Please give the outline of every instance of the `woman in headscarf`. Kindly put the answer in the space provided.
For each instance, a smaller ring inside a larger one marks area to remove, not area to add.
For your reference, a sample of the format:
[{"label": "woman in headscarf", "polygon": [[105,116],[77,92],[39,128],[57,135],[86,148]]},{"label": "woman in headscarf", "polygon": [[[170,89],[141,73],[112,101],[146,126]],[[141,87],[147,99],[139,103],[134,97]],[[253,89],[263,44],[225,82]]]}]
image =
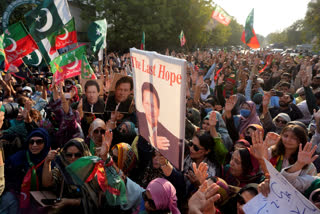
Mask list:
[{"label": "woman in headscarf", "polygon": [[32,131],[27,138],[25,145],[27,148],[24,150],[20,151],[9,157],[5,164],[6,190],[12,192],[10,193],[15,193],[16,199],[20,200],[20,207],[23,212],[27,212],[30,208],[30,191],[38,191],[42,189],[42,173],[44,162],[50,148],[50,143],[48,134],[46,130],[41,128],[39,128]]},{"label": "woman in headscarf", "polygon": [[130,176],[130,172],[135,166],[137,158],[133,150],[129,144],[125,143],[119,143],[112,147],[111,152],[113,161],[115,162],[117,166],[126,176]]},{"label": "woman in headscarf", "polygon": [[255,157],[250,154],[250,149],[248,148],[240,148],[242,149],[235,150],[232,155],[230,163],[225,166],[222,172],[222,176],[221,177],[230,185],[241,187],[245,186],[246,184],[253,183],[259,183],[264,179],[263,174],[260,170],[259,167],[259,163]]},{"label": "woman in headscarf", "polygon": [[291,119],[289,115],[285,113],[279,113],[273,120],[269,112],[267,112],[261,120],[262,123],[264,128],[265,132],[275,132],[279,134],[280,134],[282,130],[287,124],[287,123],[291,122]]},{"label": "woman in headscarf", "polygon": [[257,124],[261,126],[261,123],[258,115],[256,111],[256,107],[255,103],[251,101],[247,101],[241,104],[240,109],[240,115],[232,115],[232,110],[235,106],[237,102],[237,98],[236,96],[232,96],[226,101],[225,110],[224,116],[226,121],[226,125],[231,138],[234,142],[238,140],[241,135],[243,136],[248,126],[252,124]]},{"label": "woman in headscarf", "polygon": [[211,95],[211,93],[209,85],[205,83],[204,82],[201,86],[200,91],[200,101],[203,102]]},{"label": "woman in headscarf", "polygon": [[124,142],[130,145],[131,145],[135,138],[137,134],[136,135],[135,127],[134,123],[133,123],[130,121],[124,121],[126,122],[122,122],[117,128],[113,130],[113,137],[112,146],[113,146],[121,142]]},{"label": "woman in headscarf", "polygon": [[90,125],[88,133],[89,133],[88,137],[86,139],[86,143],[90,149],[90,151],[92,155],[96,155],[96,148],[97,148],[101,147],[102,143],[102,135],[105,135],[105,133],[107,129],[107,127],[104,121],[99,118],[96,118]]},{"label": "woman in headscarf", "polygon": [[[60,200],[54,204],[53,208],[59,211],[59,213],[83,213],[87,214],[92,213],[97,213],[99,205],[98,194],[100,189],[98,185],[94,179],[80,187],[74,184],[74,182],[70,174],[66,171],[66,167],[77,160],[82,157],[91,155],[89,150],[82,138],[75,138],[68,141],[64,146],[61,151],[60,155],[56,156],[58,154],[58,150],[52,150],[48,155],[45,162],[42,178],[43,185],[46,187],[50,187],[57,195]],[[56,165],[51,171],[50,163],[55,160]]]}]

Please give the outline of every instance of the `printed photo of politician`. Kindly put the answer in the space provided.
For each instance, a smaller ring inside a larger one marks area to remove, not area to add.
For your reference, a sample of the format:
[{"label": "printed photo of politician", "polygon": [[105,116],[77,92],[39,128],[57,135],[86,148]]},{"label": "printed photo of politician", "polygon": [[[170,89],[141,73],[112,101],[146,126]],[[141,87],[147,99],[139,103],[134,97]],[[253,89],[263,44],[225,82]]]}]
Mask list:
[{"label": "printed photo of politician", "polygon": [[139,134],[151,144],[160,151],[160,153],[170,160],[174,165],[179,166],[180,158],[178,154],[182,154],[179,151],[181,148],[182,141],[168,130],[158,119],[161,112],[160,107],[160,99],[157,91],[153,85],[148,82],[144,82],[141,88],[143,112],[137,112],[138,121],[139,129]]}]

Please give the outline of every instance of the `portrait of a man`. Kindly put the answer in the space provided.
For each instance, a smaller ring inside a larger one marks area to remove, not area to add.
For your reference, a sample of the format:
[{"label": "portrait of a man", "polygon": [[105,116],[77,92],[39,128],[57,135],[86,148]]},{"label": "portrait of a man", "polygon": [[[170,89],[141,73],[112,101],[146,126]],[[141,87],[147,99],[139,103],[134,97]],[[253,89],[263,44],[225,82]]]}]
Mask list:
[{"label": "portrait of a man", "polygon": [[180,140],[165,127],[159,120],[159,116],[161,112],[160,98],[157,91],[153,85],[148,82],[144,82],[141,88],[143,112],[138,112],[139,134],[144,138],[151,144],[160,151],[163,155],[167,157],[171,156],[171,162],[174,162],[179,165],[179,151],[182,140]]},{"label": "portrait of a man", "polygon": [[108,97],[108,98],[105,110],[106,112],[106,120],[110,119],[111,112],[115,111],[116,107],[118,109],[116,110],[122,114],[123,114],[128,112],[133,99],[131,93],[132,95],[133,87],[133,82],[132,78],[127,76],[124,76],[119,79],[116,82],[114,91],[111,91]]}]

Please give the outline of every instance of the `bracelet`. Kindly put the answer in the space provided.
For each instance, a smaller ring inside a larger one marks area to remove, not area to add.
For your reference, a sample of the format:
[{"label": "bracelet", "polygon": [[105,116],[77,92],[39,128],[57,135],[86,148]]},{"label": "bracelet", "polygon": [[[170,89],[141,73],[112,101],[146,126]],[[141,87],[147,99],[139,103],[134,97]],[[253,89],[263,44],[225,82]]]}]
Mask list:
[{"label": "bracelet", "polygon": [[110,120],[108,121],[112,124],[115,124],[115,122]]}]

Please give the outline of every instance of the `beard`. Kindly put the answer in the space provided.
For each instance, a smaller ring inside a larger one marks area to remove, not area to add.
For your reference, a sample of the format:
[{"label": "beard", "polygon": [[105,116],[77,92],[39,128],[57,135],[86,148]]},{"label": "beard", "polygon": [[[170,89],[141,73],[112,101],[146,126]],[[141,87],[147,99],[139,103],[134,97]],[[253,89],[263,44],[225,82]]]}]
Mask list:
[{"label": "beard", "polygon": [[290,104],[282,101],[279,101],[280,108],[281,107],[288,107],[289,105]]}]

